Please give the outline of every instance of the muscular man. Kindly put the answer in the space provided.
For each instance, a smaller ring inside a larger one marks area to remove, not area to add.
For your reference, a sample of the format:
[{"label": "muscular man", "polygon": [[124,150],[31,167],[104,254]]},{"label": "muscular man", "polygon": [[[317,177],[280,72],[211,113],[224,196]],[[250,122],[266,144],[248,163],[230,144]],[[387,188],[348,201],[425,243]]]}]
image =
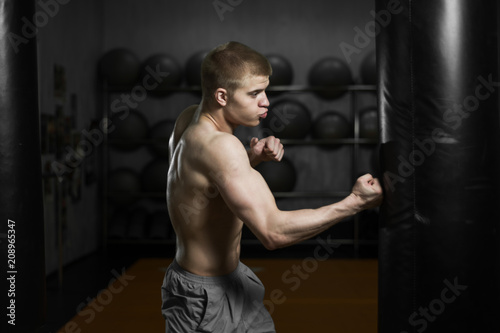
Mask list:
[{"label": "muscular man", "polygon": [[267,58],[246,46],[233,41],[214,48],[207,56],[202,65],[202,100],[200,105],[187,108],[178,117],[170,142],[171,161],[167,181],[167,200],[170,217],[177,236],[177,249],[174,262],[167,270],[162,288],[162,313],[166,318],[166,332],[274,332],[273,321],[263,305],[264,287],[252,271],[240,262],[240,245],[243,223],[249,228],[266,248],[270,250],[291,245],[315,236],[345,218],[380,204],[382,197],[380,183],[370,175],[364,175],[357,180],[350,195],[341,201],[320,208],[291,211],[281,211],[263,177],[253,168],[262,161],[281,160],[285,151],[278,138],[252,139],[248,152],[233,132],[237,126],[257,126],[267,115],[269,103],[265,92],[272,70]]}]

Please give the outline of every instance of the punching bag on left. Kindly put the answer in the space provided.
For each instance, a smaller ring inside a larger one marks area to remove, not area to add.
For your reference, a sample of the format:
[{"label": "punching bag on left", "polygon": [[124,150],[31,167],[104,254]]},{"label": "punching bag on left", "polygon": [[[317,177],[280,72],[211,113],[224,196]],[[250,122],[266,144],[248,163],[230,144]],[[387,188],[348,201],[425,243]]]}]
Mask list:
[{"label": "punching bag on left", "polygon": [[42,188],[37,72],[37,44],[35,38],[23,38],[24,18],[33,19],[35,12],[35,1],[23,0],[0,0],[0,183],[0,281],[1,332],[36,332],[45,322],[45,295],[44,222]]}]

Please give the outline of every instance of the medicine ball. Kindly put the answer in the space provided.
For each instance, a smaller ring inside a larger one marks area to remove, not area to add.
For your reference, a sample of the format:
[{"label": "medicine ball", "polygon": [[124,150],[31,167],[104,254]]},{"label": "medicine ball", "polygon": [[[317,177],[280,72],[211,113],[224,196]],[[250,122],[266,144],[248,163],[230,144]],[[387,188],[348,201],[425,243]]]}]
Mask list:
[{"label": "medicine ball", "polygon": [[290,85],[293,80],[293,69],[291,63],[283,56],[275,54],[271,54],[266,56],[266,57],[271,65],[272,69],[272,74],[270,77],[270,86],[279,86]]},{"label": "medicine ball", "polygon": [[360,71],[362,82],[363,83],[369,85],[373,85],[377,84],[377,78],[376,57],[376,53],[377,52],[373,51],[369,53],[363,58],[363,59],[360,66]]},{"label": "medicine ball", "polygon": [[[166,188],[166,184],[168,168],[169,166],[168,159],[163,158],[159,158],[147,164],[143,169],[141,173],[141,180],[142,190],[145,192],[152,193],[165,194]],[[159,195],[158,199],[164,200],[164,197],[160,196]]]},{"label": "medicine ball", "polygon": [[260,163],[255,169],[262,175],[269,187],[272,192],[288,192],[293,190],[295,186],[296,182],[296,172],[294,166],[288,159],[284,158],[279,162],[273,161]]},{"label": "medicine ball", "polygon": [[188,85],[193,86],[201,86],[201,66],[203,61],[205,57],[209,52],[208,50],[204,50],[198,52],[194,54],[187,60],[185,70],[186,79]]},{"label": "medicine ball", "polygon": [[[326,57],[316,62],[309,71],[309,82],[312,87],[336,88],[336,87],[349,85],[353,83],[352,73],[346,62],[341,59],[334,57]],[[335,98],[339,97],[345,93],[345,90],[329,91],[330,90],[323,91],[317,91],[318,95],[325,98]]]},{"label": "medicine ball", "polygon": [[182,79],[182,70],[180,66],[174,58],[167,54],[156,54],[146,59],[143,63],[141,76],[144,84],[143,85],[147,90],[149,85],[151,88],[149,91],[157,95],[165,95],[169,93],[171,88],[180,86]]},{"label": "medicine ball", "polygon": [[129,110],[128,112],[118,113],[110,116],[111,123],[109,124],[110,130],[108,137],[112,141],[111,143],[114,148],[121,150],[133,150],[138,148],[142,145],[139,141],[144,139],[147,137],[149,129],[146,117],[138,110]]},{"label": "medicine ball", "polygon": [[132,86],[137,82],[140,72],[141,66],[140,61],[133,52],[125,48],[116,48],[105,53],[100,60],[100,73],[108,85],[113,86]]},{"label": "medicine ball", "polygon": [[126,168],[121,168],[114,170],[109,174],[108,181],[108,189],[110,193],[110,201],[117,205],[128,205],[136,201],[137,197],[136,194],[141,191],[141,184],[139,176],[136,172],[130,169]]},{"label": "medicine ball", "polygon": [[351,133],[351,126],[349,122],[346,117],[337,111],[330,110],[332,111],[326,111],[320,114],[318,118],[314,122],[312,129],[312,133],[314,138],[319,139],[340,139],[349,137]]},{"label": "medicine ball", "polygon": [[369,107],[364,109],[359,112],[359,136],[362,138],[374,139],[378,139],[379,135],[378,116],[378,111],[376,107]]},{"label": "medicine ball", "polygon": [[271,132],[269,133],[281,139],[302,139],[308,134],[311,126],[311,117],[309,111],[305,105],[299,101],[286,99],[288,100],[282,100],[275,103],[270,107],[268,115],[262,122],[263,128]]},{"label": "medicine ball", "polygon": [[169,152],[168,141],[173,130],[175,125],[175,121],[171,120],[163,120],[158,123],[152,127],[149,137],[156,141],[149,146],[152,153],[159,157],[165,158],[169,158]]}]

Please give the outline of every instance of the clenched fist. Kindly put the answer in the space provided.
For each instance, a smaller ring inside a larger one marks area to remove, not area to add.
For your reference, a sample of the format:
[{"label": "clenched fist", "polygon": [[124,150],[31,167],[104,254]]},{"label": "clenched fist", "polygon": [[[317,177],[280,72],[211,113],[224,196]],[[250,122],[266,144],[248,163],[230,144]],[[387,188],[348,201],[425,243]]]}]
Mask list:
[{"label": "clenched fist", "polygon": [[251,139],[250,144],[249,156],[252,166],[255,166],[261,162],[266,161],[281,161],[284,154],[284,149],[283,145],[278,138],[273,137],[275,136],[271,136],[261,139],[255,138],[255,137]]},{"label": "clenched fist", "polygon": [[375,178],[370,174],[366,174],[359,177],[353,187],[350,196],[358,202],[359,208],[361,210],[377,207],[381,204],[383,199],[382,188],[377,178]]}]

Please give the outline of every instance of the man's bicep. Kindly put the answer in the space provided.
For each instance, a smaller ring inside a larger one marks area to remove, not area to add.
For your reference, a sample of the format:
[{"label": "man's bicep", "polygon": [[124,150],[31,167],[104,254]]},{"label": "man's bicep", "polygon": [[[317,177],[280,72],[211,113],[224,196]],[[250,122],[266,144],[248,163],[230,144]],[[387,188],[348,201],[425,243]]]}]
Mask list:
[{"label": "man's bicep", "polygon": [[276,201],[263,177],[254,169],[249,164],[244,170],[240,170],[227,174],[224,182],[218,184],[219,191],[229,208],[255,235],[264,244],[269,236],[271,226],[277,216],[279,211],[276,205]]},{"label": "man's bicep", "polygon": [[247,224],[252,231],[260,233],[266,228],[271,216],[277,211],[275,200],[267,184],[261,174],[251,167],[245,150],[242,150],[226,163],[214,175],[214,179],[217,185],[218,189],[226,203],[233,213],[246,224]]},{"label": "man's bicep", "polygon": [[274,205],[274,198],[262,176],[258,172],[251,168],[250,167],[247,173],[236,176],[234,175],[227,175],[226,180],[222,186],[219,185],[219,190],[228,205],[238,217],[248,211],[254,213],[254,211],[259,211],[258,207],[262,212]]}]

